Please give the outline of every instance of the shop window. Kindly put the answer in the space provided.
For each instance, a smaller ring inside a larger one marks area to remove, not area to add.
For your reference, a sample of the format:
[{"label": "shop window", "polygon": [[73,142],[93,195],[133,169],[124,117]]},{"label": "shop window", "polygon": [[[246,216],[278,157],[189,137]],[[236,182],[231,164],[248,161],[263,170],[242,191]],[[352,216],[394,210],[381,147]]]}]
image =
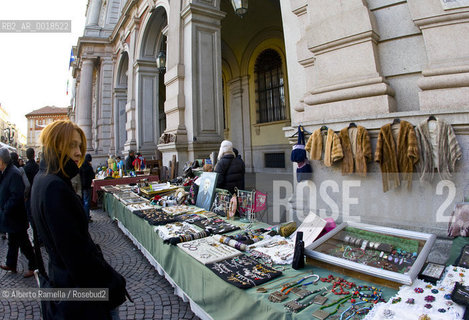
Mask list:
[{"label": "shop window", "polygon": [[265,153],[264,156],[264,167],[267,168],[285,168],[285,154],[283,153]]},{"label": "shop window", "polygon": [[258,111],[257,123],[263,123],[272,122],[286,119],[286,112],[284,88],[284,81],[282,69],[282,61],[280,56],[274,49],[266,49],[258,57],[255,64],[256,88]]}]

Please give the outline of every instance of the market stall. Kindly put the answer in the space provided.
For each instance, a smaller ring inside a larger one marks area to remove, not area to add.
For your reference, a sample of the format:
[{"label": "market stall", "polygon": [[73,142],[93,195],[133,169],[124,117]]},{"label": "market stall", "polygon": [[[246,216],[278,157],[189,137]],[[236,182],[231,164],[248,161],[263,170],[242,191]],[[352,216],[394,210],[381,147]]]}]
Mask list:
[{"label": "market stall", "polygon": [[[452,301],[450,296],[457,276],[464,281],[465,269],[424,263],[434,240],[434,235],[353,223],[342,224],[313,242],[319,232],[315,227],[319,225],[321,231],[325,224],[320,222],[320,218],[310,215],[297,230],[305,234],[307,262],[305,267],[298,270],[292,269],[295,247],[295,232],[289,237],[281,236],[282,227],[276,228],[260,222],[234,220],[193,205],[178,204],[174,195],[154,197],[151,202],[131,191],[130,187],[105,188],[104,207],[111,217],[117,220],[119,228],[129,237],[161,274],[165,276],[175,289],[175,293],[190,303],[192,311],[203,319],[427,319],[449,319],[462,319],[465,308]],[[174,190],[174,185],[151,184],[139,189],[157,193]],[[420,269],[424,280],[416,279]],[[221,205],[215,201],[212,209]]]},{"label": "market stall", "polygon": [[147,176],[125,177],[121,178],[103,179],[94,179],[92,183],[92,189],[93,187],[92,196],[92,202],[97,204],[98,200],[98,191],[100,191],[103,186],[114,185],[123,185],[127,184],[136,183],[141,180],[144,179],[148,179],[148,181],[158,181],[159,177],[155,175],[145,175]]}]

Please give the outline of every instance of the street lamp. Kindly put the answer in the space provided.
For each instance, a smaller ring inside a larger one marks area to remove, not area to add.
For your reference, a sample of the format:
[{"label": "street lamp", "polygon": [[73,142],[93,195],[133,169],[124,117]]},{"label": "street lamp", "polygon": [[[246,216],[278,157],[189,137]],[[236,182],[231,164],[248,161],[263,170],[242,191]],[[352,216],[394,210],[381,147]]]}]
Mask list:
[{"label": "street lamp", "polygon": [[157,67],[160,72],[165,72],[166,68],[166,56],[165,51],[160,51],[156,59],[156,63]]},{"label": "street lamp", "polygon": [[231,0],[232,5],[234,10],[236,14],[242,18],[247,13],[248,7],[248,0]]}]

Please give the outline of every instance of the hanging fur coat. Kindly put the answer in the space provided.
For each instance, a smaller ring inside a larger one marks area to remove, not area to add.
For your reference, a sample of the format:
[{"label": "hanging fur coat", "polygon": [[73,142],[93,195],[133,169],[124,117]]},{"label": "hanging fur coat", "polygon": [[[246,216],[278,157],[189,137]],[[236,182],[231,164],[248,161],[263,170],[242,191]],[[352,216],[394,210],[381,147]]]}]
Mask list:
[{"label": "hanging fur coat", "polygon": [[381,127],[379,134],[374,158],[380,165],[382,174],[383,192],[387,192],[390,188],[389,184],[393,181],[394,187],[400,186],[400,174],[402,174],[402,179],[407,181],[408,190],[411,190],[412,180],[413,166],[419,161],[419,153],[415,131],[412,124],[406,121],[401,121],[397,139],[397,149],[392,132],[391,124],[387,124]]},{"label": "hanging fur coat", "polygon": [[[366,176],[367,172],[367,162],[371,161],[372,157],[369,133],[363,126],[357,126],[357,128],[351,128],[347,127],[342,129],[339,134],[343,152],[342,169],[342,174],[347,175],[351,174],[355,171],[359,176]],[[356,152],[353,152],[354,148]]]},{"label": "hanging fur coat", "polygon": [[432,143],[428,122],[427,120],[421,122],[416,128],[416,133],[420,154],[420,161],[417,168],[421,182],[426,181],[430,182],[433,180],[435,168],[436,168],[442,180],[451,179],[453,173],[455,169],[456,161],[462,158],[462,152],[451,125],[441,120],[437,119],[436,128],[436,134],[437,150],[434,150]]},{"label": "hanging fur coat", "polygon": [[339,137],[333,130],[329,128],[327,132],[327,136],[326,141],[323,147],[323,138],[322,133],[320,128],[314,131],[308,140],[306,144],[305,150],[310,152],[310,158],[313,160],[321,160],[322,153],[324,150],[324,164],[329,167],[335,162],[343,158],[343,153],[342,148]]}]

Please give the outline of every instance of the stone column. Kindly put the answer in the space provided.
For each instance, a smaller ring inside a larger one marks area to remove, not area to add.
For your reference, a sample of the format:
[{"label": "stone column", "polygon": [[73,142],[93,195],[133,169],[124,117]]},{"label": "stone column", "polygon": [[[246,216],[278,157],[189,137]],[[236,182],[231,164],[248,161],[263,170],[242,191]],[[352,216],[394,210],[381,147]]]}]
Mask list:
[{"label": "stone column", "polygon": [[469,91],[469,43],[468,39],[469,29],[468,17],[469,13],[468,2],[460,2],[446,1],[444,5],[440,0],[427,0],[424,5],[418,0],[408,0],[409,8],[414,22],[421,30],[424,41],[428,63],[422,71],[422,77],[418,81],[418,85],[422,90],[419,94],[420,109],[430,112],[441,111],[449,109],[467,110]]},{"label": "stone column", "polygon": [[90,7],[87,17],[86,26],[97,26],[99,22],[99,17],[101,9],[102,0],[91,0]]},{"label": "stone column", "polygon": [[136,109],[137,129],[136,133],[137,149],[145,156],[149,156],[154,155],[158,140],[159,124],[158,104],[159,88],[159,77],[160,75],[156,67],[156,61],[137,60],[136,65],[136,80],[135,84],[137,93],[136,100]]},{"label": "stone column", "polygon": [[87,139],[87,151],[92,150],[91,143],[92,139],[91,130],[91,125],[92,123],[91,119],[92,97],[92,81],[94,65],[94,59],[87,58],[83,58],[81,69],[80,78],[80,84],[77,107],[76,110],[76,119],[77,123],[83,130]]},{"label": "stone column", "polygon": [[97,128],[99,144],[99,152],[107,156],[110,152],[112,136],[112,111],[111,107],[112,95],[112,84],[113,66],[112,57],[101,57],[101,67],[100,72],[101,76],[98,80],[98,84],[100,88],[100,92],[98,105],[100,105],[97,122]]},{"label": "stone column", "polygon": [[127,116],[126,128],[127,134],[127,140],[124,149],[127,154],[130,149],[136,150],[136,143],[136,117],[135,106],[136,92],[134,82],[135,84],[135,77],[136,75],[134,66],[135,62],[136,51],[136,44],[139,24],[134,24],[130,34],[130,43],[128,53],[129,58],[128,67],[127,99],[127,103],[125,109]]},{"label": "stone column", "polygon": [[[306,93],[304,97],[304,114],[302,121],[325,119],[333,117],[352,118],[359,116],[388,113],[396,111],[396,105],[393,97],[394,92],[382,77],[378,57],[377,42],[379,38],[375,18],[368,8],[366,1],[360,0],[339,1],[309,0],[308,4],[309,22],[304,36],[298,44],[306,46],[314,54],[315,60],[299,54],[300,61],[308,70],[306,77]],[[302,111],[300,106],[296,111]],[[298,48],[298,53],[303,49]]]},{"label": "stone column", "polygon": [[185,68],[185,81],[184,86],[185,90],[186,122],[189,143],[194,145],[194,150],[200,147],[208,150],[212,149],[217,150],[220,143],[223,139],[224,134],[223,123],[221,56],[221,20],[226,14],[217,9],[194,3],[190,3],[181,14],[184,21],[184,45],[185,59],[184,64]]},{"label": "stone column", "polygon": [[239,152],[244,160],[247,172],[251,172],[253,167],[252,160],[251,135],[250,113],[249,106],[249,76],[243,76],[231,80],[228,84],[230,99],[230,111],[231,127],[234,129],[230,130],[230,138],[234,147],[238,149]]}]

